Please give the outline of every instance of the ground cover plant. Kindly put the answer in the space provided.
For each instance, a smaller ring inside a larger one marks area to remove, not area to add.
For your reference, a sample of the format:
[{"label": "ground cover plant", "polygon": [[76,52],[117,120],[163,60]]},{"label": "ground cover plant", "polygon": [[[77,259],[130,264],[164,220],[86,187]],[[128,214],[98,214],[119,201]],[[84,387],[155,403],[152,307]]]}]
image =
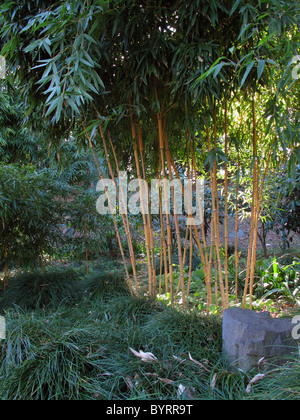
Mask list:
[{"label": "ground cover plant", "polygon": [[[249,385],[258,372],[232,372],[222,357],[222,319],[220,314],[210,315],[193,310],[187,311],[177,310],[155,300],[140,296],[132,297],[129,288],[124,287],[125,276],[114,277],[114,281],[101,296],[100,291],[93,295],[87,292],[92,283],[96,282],[103,287],[104,275],[102,271],[93,273],[92,277],[77,273],[82,294],[78,294],[78,284],[70,279],[72,270],[56,270],[57,280],[63,288],[66,283],[76,292],[76,300],[63,300],[59,289],[55,300],[48,294],[48,306],[46,300],[37,307],[26,305],[25,309],[8,302],[5,295],[12,296],[8,288],[4,295],[7,330],[7,340],[0,343],[0,398],[4,400],[82,400],[167,399],[172,400],[225,399],[299,399],[298,374],[298,361],[292,359],[276,372],[262,372],[266,376],[258,383]],[[108,271],[106,278],[107,285],[112,277]],[[29,281],[26,288],[36,286]],[[52,270],[52,281],[56,275]]]},{"label": "ground cover plant", "polygon": [[[271,312],[273,317],[298,315],[300,304],[299,174],[300,152],[299,83],[300,1],[260,0],[97,0],[19,1],[3,0],[0,7],[0,309],[7,322],[7,340],[0,343],[0,400],[156,399],[299,399],[299,359],[293,358],[277,369],[263,370],[262,362],[253,372],[232,372],[222,356],[222,313],[230,306]],[[154,212],[152,191],[156,191],[157,205]]]},{"label": "ground cover plant", "polygon": [[40,271],[24,273],[9,279],[7,283],[7,288],[3,298],[1,301],[0,306],[3,310],[14,305],[24,309],[55,308],[64,302],[70,304],[75,303],[80,297],[80,276],[74,270],[64,270],[60,271],[56,270],[44,272]]},{"label": "ground cover plant", "polygon": [[[151,184],[151,180],[170,181],[179,180],[183,189],[184,178],[195,182],[202,175],[207,183],[211,204],[206,210],[203,223],[186,228],[186,240],[183,245],[179,213],[163,214],[167,199],[167,190],[161,194],[159,215],[152,216],[147,204],[142,218],[143,243],[147,260],[149,293],[153,297],[157,296],[158,286],[156,270],[156,232],[153,228],[155,219],[159,219],[160,233],[161,261],[169,277],[167,288],[173,306],[175,302],[174,276],[172,258],[175,252],[178,259],[182,305],[186,306],[187,291],[184,280],[184,259],[187,249],[197,249],[205,275],[207,308],[213,304],[212,280],[218,279],[217,289],[225,309],[229,303],[228,211],[236,213],[235,237],[238,241],[239,217],[248,217],[251,225],[247,251],[247,264],[242,302],[252,307],[260,223],[275,215],[266,214],[268,197],[267,182],[285,167],[289,176],[296,176],[296,168],[299,158],[299,110],[297,98],[299,94],[296,60],[299,42],[299,2],[262,1],[258,2],[189,0],[144,2],[123,0],[101,1],[61,1],[48,5],[43,1],[37,1],[34,6],[25,1],[17,4],[6,1],[1,5],[1,45],[12,79],[21,89],[27,125],[34,133],[48,138],[48,154],[55,153],[59,162],[68,137],[75,137],[77,155],[83,150],[89,150],[100,181],[98,190],[108,177],[116,187],[123,170],[131,178]],[[103,234],[113,237],[123,261],[127,281],[130,285],[126,254],[129,254],[135,288],[140,287],[136,266],[137,259],[134,235],[138,223],[133,223],[126,213],[115,214],[106,186],[104,190],[110,212],[110,227],[103,228]],[[86,217],[81,214],[79,223],[88,261],[88,240],[91,226],[96,227],[94,214]],[[296,189],[290,192],[294,215],[297,211]],[[283,230],[298,232],[287,219]],[[9,254],[4,242],[2,253],[5,260]],[[208,222],[211,228],[210,245],[207,240]],[[176,210],[176,201],[173,193],[170,205]],[[238,266],[238,244],[235,243],[235,258]],[[220,224],[224,220],[224,235],[220,236]],[[140,193],[145,200],[148,196],[141,187]],[[117,193],[119,203],[125,191]]]}]

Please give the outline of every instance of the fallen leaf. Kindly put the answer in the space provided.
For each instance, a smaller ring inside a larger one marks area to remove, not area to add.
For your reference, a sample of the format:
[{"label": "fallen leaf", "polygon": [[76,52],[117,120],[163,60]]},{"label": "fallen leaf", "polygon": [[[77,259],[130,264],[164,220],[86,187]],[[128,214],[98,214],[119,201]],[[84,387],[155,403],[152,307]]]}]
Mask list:
[{"label": "fallen leaf", "polygon": [[259,374],[255,376],[249,383],[246,389],[246,393],[250,394],[249,393],[251,392],[252,386],[255,383],[263,379],[266,375],[264,374]]},{"label": "fallen leaf", "polygon": [[214,374],[211,382],[211,386],[210,384],[212,390],[214,390],[214,389],[216,385],[217,374]]},{"label": "fallen leaf", "polygon": [[138,352],[130,348],[130,351],[136,356],[140,358],[143,362],[147,363],[151,363],[157,361],[157,358],[151,353],[146,353],[142,351]]},{"label": "fallen leaf", "polygon": [[181,384],[180,383],[177,394],[178,398],[179,398],[183,395],[187,388]]},{"label": "fallen leaf", "polygon": [[199,366],[208,372],[210,372],[203,364],[193,359],[190,353],[189,352],[189,357],[191,361]]},{"label": "fallen leaf", "polygon": [[162,382],[166,384],[173,385],[174,385],[174,381],[169,379],[159,378],[158,379]]},{"label": "fallen leaf", "polygon": [[186,387],[181,384],[180,383],[177,394],[177,398],[183,397],[184,399],[189,400],[194,399],[194,394],[195,390],[194,388],[190,389]]}]

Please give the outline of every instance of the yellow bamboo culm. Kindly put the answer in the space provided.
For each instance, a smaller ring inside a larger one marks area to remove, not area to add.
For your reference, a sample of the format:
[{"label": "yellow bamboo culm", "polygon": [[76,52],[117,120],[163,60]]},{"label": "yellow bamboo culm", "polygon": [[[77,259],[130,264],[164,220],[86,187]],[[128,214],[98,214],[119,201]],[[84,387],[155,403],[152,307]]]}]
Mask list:
[{"label": "yellow bamboo culm", "polygon": [[[124,215],[124,211],[121,211],[121,216],[125,232],[127,238],[128,246],[133,273],[134,278],[137,290],[139,290],[139,286],[137,277],[136,268],[136,264],[131,235],[128,217],[127,210],[126,213],[126,220]],[[121,198],[118,190],[118,186],[112,168],[108,151],[106,139],[101,125],[99,125],[99,128],[104,147],[107,163],[109,170],[111,178],[115,184],[117,195],[118,202],[120,203],[122,197],[122,203],[126,206],[124,194],[121,183],[120,186]],[[114,149],[113,152],[115,159],[117,167],[118,175],[120,175],[119,166],[116,157]],[[112,147],[114,146],[109,135],[110,142]]]},{"label": "yellow bamboo culm", "polygon": [[[225,257],[225,278],[226,300],[226,307],[230,306],[229,305],[229,289],[228,266],[228,165],[225,161],[225,187],[224,185],[225,191],[225,206],[224,227],[225,231],[224,232],[224,237]],[[227,99],[225,99],[225,154],[227,159],[228,151],[228,120],[227,116],[228,114],[227,103]]]},{"label": "yellow bamboo culm", "polygon": [[[151,294],[154,298],[157,292],[156,287],[156,268],[155,259],[154,240],[154,236],[152,220],[151,216],[150,203],[149,189],[148,188],[147,206],[147,221],[148,229],[150,240],[151,260],[152,272],[152,290]],[[140,122],[138,122],[138,143],[142,166],[143,176],[144,182],[148,183],[145,169],[144,158],[144,150],[142,133],[141,126]]]},{"label": "yellow bamboo culm", "polygon": [[[159,211],[160,217],[161,237],[161,247],[163,254],[164,271],[165,281],[165,293],[168,293],[169,290],[168,285],[168,266],[167,249],[165,239],[165,227],[163,211],[162,206],[162,194],[160,189],[159,191]],[[157,179],[159,182],[159,169],[157,172]],[[162,280],[160,277],[160,282],[162,282]],[[161,276],[162,278],[162,274],[161,272]]]},{"label": "yellow bamboo culm", "polygon": [[236,303],[238,303],[238,268],[239,262],[238,243],[238,216],[239,212],[238,211],[238,194],[239,180],[240,162],[239,153],[238,155],[238,166],[236,178],[236,208],[235,229],[235,293]]},{"label": "yellow bamboo culm", "polygon": [[259,177],[259,171],[257,155],[257,133],[256,126],[255,103],[254,95],[253,93],[252,102],[252,112],[253,134],[253,191],[252,200],[251,223],[250,240],[249,244],[247,266],[247,271],[246,278],[243,301],[243,307],[246,308],[246,301],[248,292],[249,284],[250,282],[249,301],[249,306],[252,310],[253,291],[254,283],[254,274],[256,263],[257,239],[259,212],[258,203],[259,199],[258,195]]},{"label": "yellow bamboo culm", "polygon": [[[138,140],[137,136],[135,123],[134,121],[132,109],[130,109],[130,117],[132,137],[134,144],[134,156],[135,160],[138,179],[139,183],[139,187],[140,193],[143,222],[144,233],[145,237],[146,252],[147,258],[148,275],[149,287],[149,293],[152,297],[153,288],[152,281],[152,277],[153,273],[151,261],[150,240],[150,236],[149,227],[147,222],[145,210],[144,205],[144,191],[141,173],[140,168],[138,150],[138,146],[137,142]],[[131,100],[129,96],[129,103],[131,107],[132,105]]]},{"label": "yellow bamboo culm", "polygon": [[[160,165],[162,176],[163,183],[164,199],[166,214],[167,236],[167,242],[169,265],[169,277],[170,275],[169,282],[170,288],[171,304],[174,308],[174,277],[173,273],[172,252],[172,240],[170,219],[169,210],[168,212],[169,205],[169,201],[167,185],[167,180],[165,166],[165,146],[163,124],[161,111],[157,114],[158,132],[159,139],[160,159]],[[155,93],[157,104],[158,102],[158,95],[157,86],[155,86]]]},{"label": "yellow bamboo culm", "polygon": [[189,274],[188,285],[187,296],[189,296],[190,295],[190,291],[192,275],[192,270],[193,252],[193,241],[192,230],[192,226],[190,226],[190,253],[189,270]]},{"label": "yellow bamboo culm", "polygon": [[[205,256],[202,245],[200,241],[199,235],[196,223],[191,222],[194,229],[195,239],[196,242],[199,250],[203,266],[203,269],[205,277],[207,292],[207,308],[211,307],[212,301],[211,283],[210,281],[211,273],[211,269],[208,269],[208,260],[207,256]],[[173,160],[171,154],[169,154],[169,160],[170,158],[171,165],[178,180],[180,180],[180,177],[176,168]],[[190,209],[188,204],[188,200],[186,200],[187,206],[187,210],[190,215],[190,218],[193,219],[193,216]],[[186,199],[185,190],[181,184],[184,199]],[[201,214],[202,220],[204,220],[203,216],[201,212]],[[206,246],[206,243],[204,238],[204,246]],[[201,211],[202,212],[202,206],[201,208],[200,206]],[[203,235],[204,237],[205,239],[205,235]],[[199,203],[200,205],[201,206],[201,203]]]},{"label": "yellow bamboo culm", "polygon": [[[220,254],[220,233],[219,229],[218,200],[217,174],[217,162],[215,159],[212,172],[212,203],[214,226],[214,238],[216,254],[218,271],[219,271],[219,283],[222,301],[223,308],[226,309],[227,305],[226,301],[224,284],[223,280],[222,265]],[[215,151],[217,146],[216,142],[217,138],[216,131],[216,106],[214,103],[214,143]]]},{"label": "yellow bamboo culm", "polygon": [[[118,243],[123,263],[125,271],[126,278],[131,295],[134,296],[134,292],[132,286],[129,274],[126,260],[119,231],[116,220],[114,216],[114,214],[108,191],[106,187],[104,177],[98,160],[97,157],[94,146],[91,139],[91,136],[90,136],[87,131],[86,134],[87,139],[89,143],[98,172],[101,181],[107,198],[108,202],[109,209],[113,220],[113,224]],[[87,130],[85,124],[82,120],[82,125],[85,131]]]},{"label": "yellow bamboo culm", "polygon": [[140,171],[138,153],[138,149],[136,139],[134,145],[134,153],[138,178],[139,182],[139,186],[141,197],[141,204],[143,220],[143,224],[145,237],[146,250],[147,260],[148,273],[149,285],[149,292],[150,296],[154,297],[153,294],[153,273],[151,253],[150,236],[149,226],[147,220],[145,212],[146,210],[144,206],[144,191],[141,173]]},{"label": "yellow bamboo culm", "polygon": [[[180,273],[180,281],[182,293],[182,304],[184,309],[186,306],[186,296],[184,278],[184,272],[182,254],[182,250],[180,230],[178,218],[178,214],[177,210],[176,205],[175,191],[173,185],[172,188],[173,203],[174,211],[174,216],[176,233],[177,239],[178,253]],[[170,179],[171,183],[173,180],[172,170],[170,158],[170,153],[168,143],[167,133],[165,131],[165,145],[167,160],[168,167]]]}]

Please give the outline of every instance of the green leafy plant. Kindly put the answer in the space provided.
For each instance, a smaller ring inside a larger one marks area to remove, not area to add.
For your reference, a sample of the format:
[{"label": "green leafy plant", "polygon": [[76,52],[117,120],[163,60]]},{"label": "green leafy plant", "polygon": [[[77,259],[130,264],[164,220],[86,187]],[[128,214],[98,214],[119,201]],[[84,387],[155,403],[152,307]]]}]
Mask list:
[{"label": "green leafy plant", "polygon": [[21,167],[16,165],[0,166],[0,215],[2,226],[0,233],[0,259],[5,262],[28,266],[35,266],[39,260],[43,259],[44,252],[51,254],[51,249],[61,244],[63,240],[59,227],[64,217],[64,202],[70,195],[70,186],[59,180],[54,171],[45,169],[40,171],[32,166]]},{"label": "green leafy plant", "polygon": [[260,267],[260,274],[261,278],[257,289],[260,294],[263,294],[262,301],[263,301],[268,297],[272,295],[284,297],[288,299],[292,302],[300,306],[300,302],[299,298],[300,294],[300,263],[298,260],[294,260],[291,264],[286,265],[280,262],[277,258],[273,258],[272,261],[265,262],[263,266]]}]

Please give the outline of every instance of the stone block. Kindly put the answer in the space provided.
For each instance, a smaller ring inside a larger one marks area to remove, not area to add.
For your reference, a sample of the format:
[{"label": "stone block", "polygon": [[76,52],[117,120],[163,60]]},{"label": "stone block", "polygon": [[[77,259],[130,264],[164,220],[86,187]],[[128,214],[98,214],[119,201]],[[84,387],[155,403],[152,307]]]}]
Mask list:
[{"label": "stone block", "polygon": [[226,359],[231,365],[233,369],[240,369],[245,372],[253,368],[257,368],[259,362],[262,358],[273,363],[279,363],[279,359],[292,354],[297,350],[297,342],[292,338],[292,333],[294,326],[291,319],[273,319],[268,312],[258,313],[254,311],[237,308],[232,308],[224,311],[223,324],[223,352]]}]

